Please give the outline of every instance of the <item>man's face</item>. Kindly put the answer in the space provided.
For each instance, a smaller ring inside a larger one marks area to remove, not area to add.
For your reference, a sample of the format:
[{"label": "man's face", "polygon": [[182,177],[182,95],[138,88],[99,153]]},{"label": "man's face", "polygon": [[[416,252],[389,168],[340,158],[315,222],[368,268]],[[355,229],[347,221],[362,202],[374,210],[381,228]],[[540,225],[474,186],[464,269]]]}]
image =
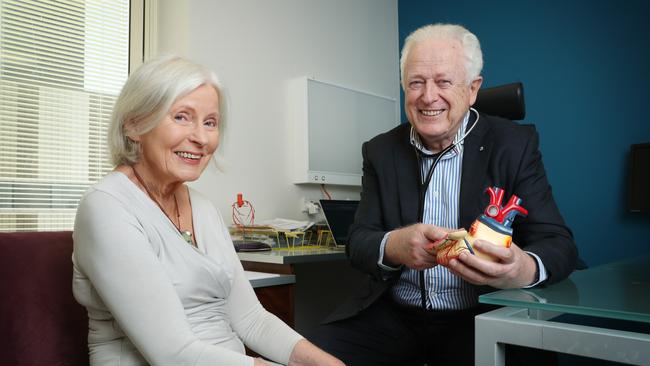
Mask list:
[{"label": "man's face", "polygon": [[467,85],[463,51],[460,42],[447,39],[429,39],[415,44],[411,50],[405,63],[405,110],[410,123],[417,131],[426,147],[433,152],[438,152],[451,144],[463,118],[471,105],[475,102],[477,93],[482,81],[480,76]]}]

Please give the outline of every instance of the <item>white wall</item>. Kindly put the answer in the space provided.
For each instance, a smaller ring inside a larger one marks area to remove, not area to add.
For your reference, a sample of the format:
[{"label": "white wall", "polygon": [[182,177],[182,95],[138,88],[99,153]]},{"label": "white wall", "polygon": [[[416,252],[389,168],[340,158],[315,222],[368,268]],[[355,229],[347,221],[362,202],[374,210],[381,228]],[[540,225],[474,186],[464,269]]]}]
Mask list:
[{"label": "white wall", "polygon": [[[300,212],[302,198],[322,198],[319,186],[297,186],[292,183],[292,157],[290,112],[291,102],[288,97],[288,82],[293,78],[306,76],[368,92],[399,99],[397,0],[158,0],[158,34],[157,45],[159,53],[175,53],[187,56],[213,69],[221,79],[229,99],[229,111],[224,139],[220,147],[227,167],[222,172],[211,166],[193,186],[209,196],[221,211],[226,221],[230,222],[230,206],[240,191],[255,206],[257,219],[282,218],[307,219],[306,215]],[[359,199],[359,188],[327,186],[329,192],[337,199]],[[336,141],[332,141],[332,148],[336,149]]]}]

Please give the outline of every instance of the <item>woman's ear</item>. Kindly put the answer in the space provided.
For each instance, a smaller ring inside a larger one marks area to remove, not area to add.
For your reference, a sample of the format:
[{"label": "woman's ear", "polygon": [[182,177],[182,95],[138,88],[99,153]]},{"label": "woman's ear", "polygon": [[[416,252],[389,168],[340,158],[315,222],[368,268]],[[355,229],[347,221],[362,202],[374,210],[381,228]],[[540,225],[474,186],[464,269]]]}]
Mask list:
[{"label": "woman's ear", "polygon": [[140,142],[140,134],[136,134],[136,125],[135,121],[131,120],[129,120],[123,125],[124,131],[125,136],[131,140],[135,142]]}]

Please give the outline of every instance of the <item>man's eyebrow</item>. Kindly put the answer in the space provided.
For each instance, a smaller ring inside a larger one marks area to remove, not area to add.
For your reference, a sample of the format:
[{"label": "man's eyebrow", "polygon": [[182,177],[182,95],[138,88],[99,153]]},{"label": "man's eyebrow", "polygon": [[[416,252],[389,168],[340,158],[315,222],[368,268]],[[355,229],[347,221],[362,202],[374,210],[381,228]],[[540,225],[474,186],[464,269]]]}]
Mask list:
[{"label": "man's eyebrow", "polygon": [[447,79],[453,79],[453,76],[446,72],[440,72],[436,73],[431,76],[425,76],[423,73],[419,72],[415,72],[411,73],[407,73],[406,76],[407,79],[421,78],[425,79],[430,78],[435,80],[436,79],[444,78]]},{"label": "man's eyebrow", "polygon": [[407,78],[424,78],[423,74],[420,72],[407,72],[406,75]]},{"label": "man's eyebrow", "polygon": [[434,75],[434,78],[450,78],[453,76],[448,72],[446,72],[442,71],[444,72],[439,72]]}]

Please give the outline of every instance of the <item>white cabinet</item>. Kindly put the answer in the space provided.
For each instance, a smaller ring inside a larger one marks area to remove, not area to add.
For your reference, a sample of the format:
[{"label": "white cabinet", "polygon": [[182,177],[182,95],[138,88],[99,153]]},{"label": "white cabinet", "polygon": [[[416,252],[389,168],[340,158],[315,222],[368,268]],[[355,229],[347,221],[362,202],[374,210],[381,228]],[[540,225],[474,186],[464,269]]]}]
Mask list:
[{"label": "white cabinet", "polygon": [[300,184],[307,183],[349,185],[359,186],[361,182],[362,167],[361,144],[378,134],[389,130],[398,125],[399,121],[398,103],[395,99],[355,90],[309,78],[302,78],[292,82],[291,89],[290,107],[293,113],[294,183]]}]

